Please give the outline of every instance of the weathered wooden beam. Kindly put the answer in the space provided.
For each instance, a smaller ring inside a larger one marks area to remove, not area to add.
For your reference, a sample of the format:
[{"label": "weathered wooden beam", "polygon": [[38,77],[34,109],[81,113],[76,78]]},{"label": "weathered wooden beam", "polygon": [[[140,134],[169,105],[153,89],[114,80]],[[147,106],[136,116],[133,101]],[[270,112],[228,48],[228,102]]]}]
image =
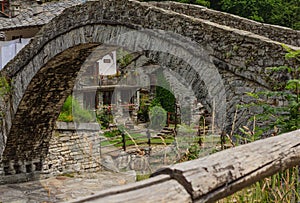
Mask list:
[{"label": "weathered wooden beam", "polygon": [[175,203],[192,202],[191,196],[187,192],[182,185],[175,180],[171,179],[169,175],[159,175],[159,176],[142,181],[127,185],[115,187],[104,191],[92,196],[71,202],[76,203],[91,202],[100,203],[98,202],[108,203],[127,202],[125,203],[136,202],[151,203],[170,202]]},{"label": "weathered wooden beam", "polygon": [[286,169],[299,164],[300,160],[300,129],[293,132],[274,137],[261,140],[248,144],[225,150],[215,154],[195,160],[174,165],[160,170],[153,174],[150,179],[132,184],[114,188],[103,191],[93,196],[73,202],[213,202],[229,195],[263,178],[274,174],[279,171]]},{"label": "weathered wooden beam", "polygon": [[257,181],[263,178],[274,174],[279,171],[286,169],[299,164],[300,162],[300,130],[298,130],[293,132],[270,138],[257,141],[249,144],[243,145],[216,153],[206,157],[192,161],[178,164],[161,170],[153,175],[167,174],[181,183],[190,194],[195,202],[213,202],[224,197],[228,196],[241,189],[252,184]]}]

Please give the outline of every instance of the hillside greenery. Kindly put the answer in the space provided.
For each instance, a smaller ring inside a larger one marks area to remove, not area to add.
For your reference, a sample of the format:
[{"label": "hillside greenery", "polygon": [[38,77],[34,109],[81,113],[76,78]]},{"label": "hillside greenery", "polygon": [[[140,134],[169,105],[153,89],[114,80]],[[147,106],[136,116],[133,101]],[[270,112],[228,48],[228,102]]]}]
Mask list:
[{"label": "hillside greenery", "polygon": [[[205,6],[215,10],[217,10],[241,16],[246,18],[264,23],[272,24],[277,25],[288,27],[298,30],[300,30],[300,1],[298,0],[244,0],[172,0],[177,2],[195,4]],[[155,0],[158,1],[165,1],[163,0]],[[151,1],[149,0],[143,0],[146,1]]]}]

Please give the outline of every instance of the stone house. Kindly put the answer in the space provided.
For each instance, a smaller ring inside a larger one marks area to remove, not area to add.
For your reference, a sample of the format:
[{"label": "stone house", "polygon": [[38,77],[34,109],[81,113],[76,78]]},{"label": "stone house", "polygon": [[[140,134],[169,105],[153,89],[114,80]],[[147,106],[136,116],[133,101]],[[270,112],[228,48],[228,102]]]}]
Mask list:
[{"label": "stone house", "polygon": [[[12,58],[17,54],[20,49],[28,43],[30,38],[34,37],[36,35],[43,25],[47,24],[51,19],[58,15],[66,8],[82,3],[82,0],[68,0],[62,1],[58,4],[54,2],[42,4],[39,4],[42,2],[35,0],[0,0],[0,56],[0,69]],[[14,48],[11,46],[15,46]]]},{"label": "stone house", "polygon": [[104,108],[109,110],[110,112],[116,110],[116,106],[121,109],[119,113],[129,113],[130,116],[135,115],[134,111],[138,109],[139,103],[139,89],[135,84],[131,83],[124,83],[123,78],[127,76],[119,70],[119,65],[116,60],[117,56],[117,51],[114,51],[102,57],[94,59],[92,63],[86,67],[83,67],[73,91],[73,95],[76,99],[81,105],[84,109],[95,110],[100,110]]}]

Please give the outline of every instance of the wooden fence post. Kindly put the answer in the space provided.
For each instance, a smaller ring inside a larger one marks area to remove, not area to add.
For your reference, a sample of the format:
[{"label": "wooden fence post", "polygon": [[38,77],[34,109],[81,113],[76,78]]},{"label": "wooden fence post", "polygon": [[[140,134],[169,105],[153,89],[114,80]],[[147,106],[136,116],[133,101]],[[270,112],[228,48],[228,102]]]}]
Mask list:
[{"label": "wooden fence post", "polygon": [[121,136],[122,134],[122,136],[123,150],[126,151],[126,141],[124,132],[122,132]]}]

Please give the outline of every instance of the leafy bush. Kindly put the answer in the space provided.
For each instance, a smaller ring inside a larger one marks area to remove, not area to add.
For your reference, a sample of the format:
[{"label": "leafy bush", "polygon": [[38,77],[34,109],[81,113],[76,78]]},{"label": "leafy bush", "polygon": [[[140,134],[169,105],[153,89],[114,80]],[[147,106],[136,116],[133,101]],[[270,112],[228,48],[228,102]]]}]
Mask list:
[{"label": "leafy bush", "polygon": [[106,129],[110,126],[108,125],[113,122],[112,116],[108,108],[104,106],[103,108],[97,110],[96,113],[97,120],[99,124],[100,124],[102,129]]},{"label": "leafy bush", "polygon": [[157,85],[156,89],[155,98],[153,102],[155,102],[155,104],[153,105],[152,103],[152,106],[154,106],[160,104],[163,109],[164,109],[168,112],[175,112],[175,105],[176,99],[173,93],[170,91],[168,90],[171,90],[170,84],[169,83],[164,76],[164,75],[161,69],[157,73]]},{"label": "leafy bush", "polygon": [[73,122],[73,118],[72,114],[68,114],[67,112],[61,112],[58,118],[58,121],[67,122]]},{"label": "leafy bush", "polygon": [[[3,76],[0,76],[0,102],[7,101],[8,99],[9,94],[10,96],[11,90],[11,85],[9,81]],[[0,118],[5,117],[5,113],[4,106],[0,107]],[[0,123],[1,123],[4,121],[0,119]]]},{"label": "leafy bush", "polygon": [[73,111],[74,121],[77,122],[95,122],[95,116],[88,110],[82,108],[76,100],[74,100],[73,105]]},{"label": "leafy bush", "polygon": [[117,62],[121,69],[122,68],[123,68],[127,66],[131,63],[133,59],[133,55],[128,52],[128,51],[121,49],[119,49],[117,55],[122,57],[118,58]]},{"label": "leafy bush", "polygon": [[141,95],[140,104],[139,111],[137,112],[138,116],[137,114],[139,120],[143,122],[148,122],[149,120],[149,105],[147,103],[149,99],[149,96],[145,94],[143,94]]},{"label": "leafy bush", "polygon": [[200,148],[198,144],[193,144],[188,148],[187,159],[188,160],[194,160],[199,158],[200,150]]},{"label": "leafy bush", "polygon": [[69,122],[90,122],[94,121],[94,117],[91,112],[82,108],[76,99],[71,96],[69,96],[66,100],[61,110],[61,112],[58,118],[58,121]]},{"label": "leafy bush", "polygon": [[158,106],[153,106],[155,107],[150,108],[149,117],[150,115],[150,125],[149,127],[153,129],[157,129],[158,130],[162,128],[166,125],[167,113],[162,107]]},{"label": "leafy bush", "polygon": [[11,87],[9,83],[5,77],[1,76],[0,77],[0,97],[4,97],[6,95],[11,91]]}]

